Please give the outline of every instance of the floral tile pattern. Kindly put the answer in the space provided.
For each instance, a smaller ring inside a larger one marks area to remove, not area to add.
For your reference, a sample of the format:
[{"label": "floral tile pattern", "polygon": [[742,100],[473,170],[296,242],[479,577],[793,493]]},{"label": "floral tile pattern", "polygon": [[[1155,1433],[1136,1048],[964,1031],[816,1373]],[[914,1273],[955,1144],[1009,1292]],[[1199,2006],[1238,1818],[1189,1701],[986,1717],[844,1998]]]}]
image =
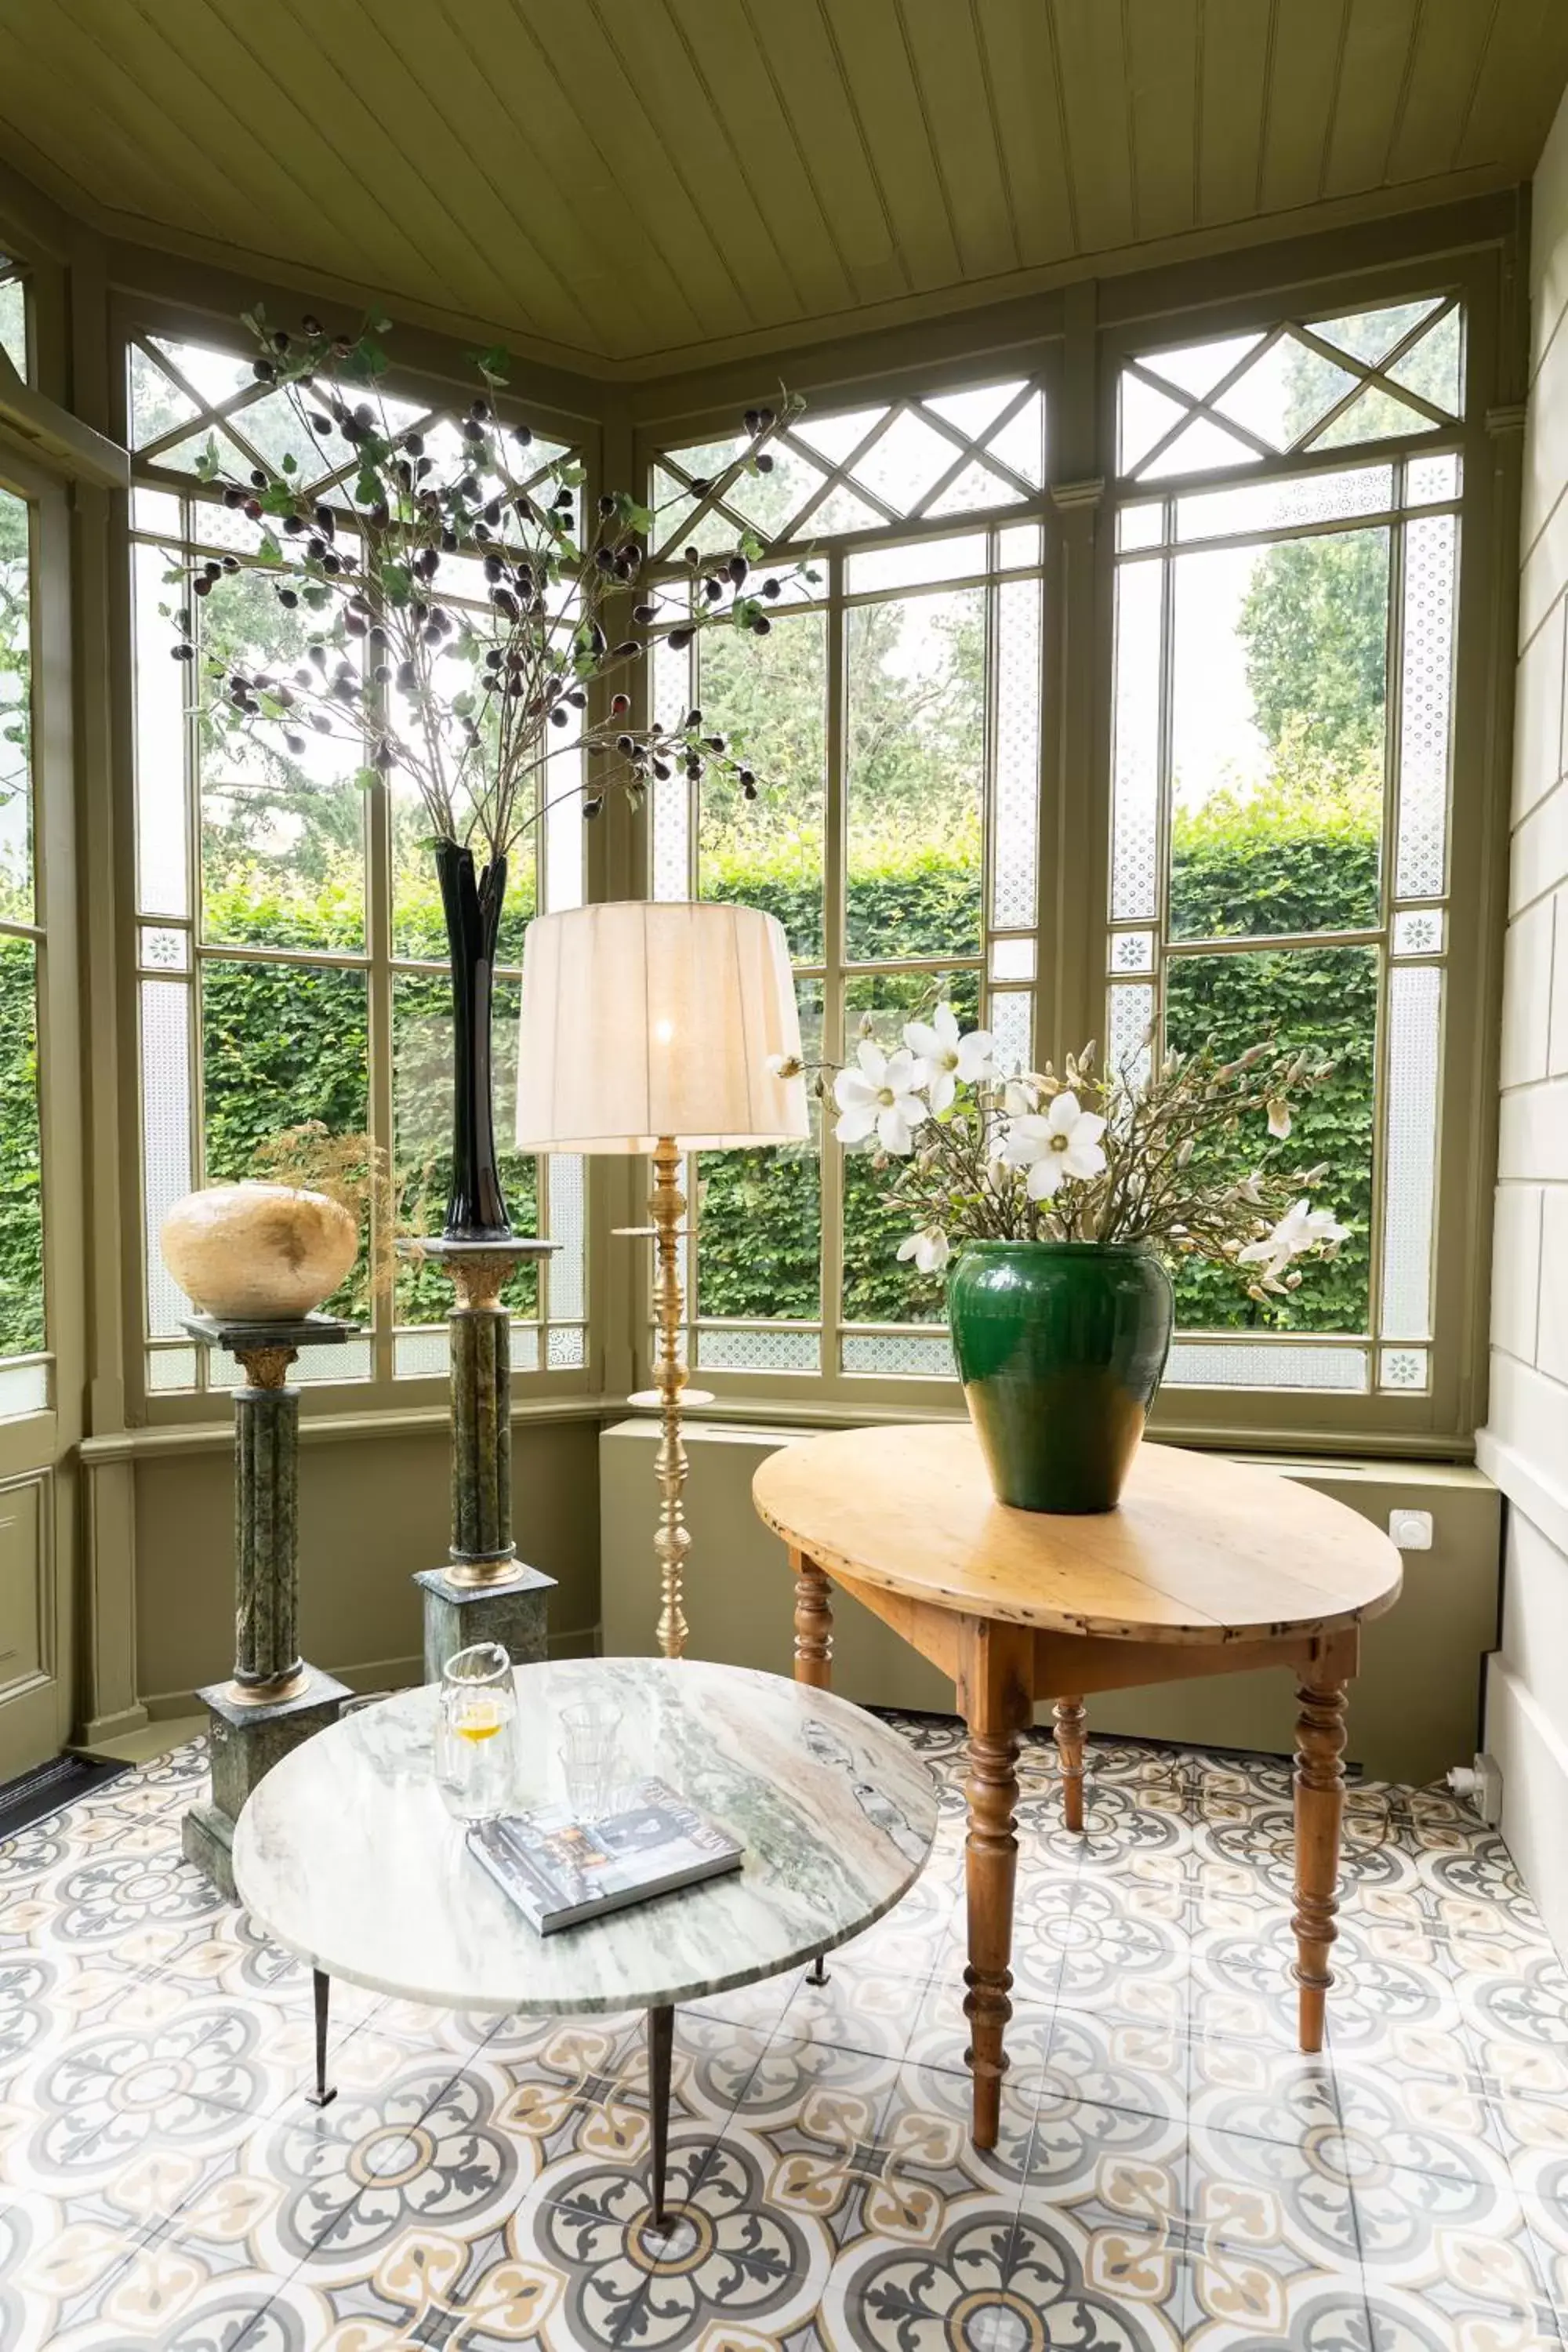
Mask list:
[{"label": "floral tile pattern", "polygon": [[901,1726],[944,1780],[933,1860],[899,1910],[831,1960],[826,1984],[782,1979],[679,2011],[672,2062],[669,2233],[653,2231],[645,2187],[650,2133],[642,2019],[464,2017],[334,1987],[330,2063],[338,2098],[313,2109],[310,1980],[180,1859],[180,1814],[204,1787],[203,1748],[182,1749],[0,1845],[0,2347],[5,2352],[1568,2352],[1568,1983],[1497,1836],[1441,1792],[1359,1783],[1347,1802],[1346,1880],[1326,2052],[1305,2057],[1293,2045],[1290,1778],[1280,1764],[1114,1741],[1091,1749],[1088,1835],[1063,1832],[1052,1743],[1036,1736],[1021,1757],[1015,2006],[997,2147],[972,2147],[964,2066],[962,1729],[912,1717]]}]

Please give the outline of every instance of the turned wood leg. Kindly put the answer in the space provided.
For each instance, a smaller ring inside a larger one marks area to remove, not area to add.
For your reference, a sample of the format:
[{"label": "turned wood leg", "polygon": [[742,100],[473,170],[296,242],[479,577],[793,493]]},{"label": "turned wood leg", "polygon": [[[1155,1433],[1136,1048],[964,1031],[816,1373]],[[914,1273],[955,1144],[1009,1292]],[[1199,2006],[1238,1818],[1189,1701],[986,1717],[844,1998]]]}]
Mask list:
[{"label": "turned wood leg", "polygon": [[791,1552],[791,1562],[795,1572],[795,1679],[822,1689],[831,1688],[832,1630],[831,1586],[820,1568],[802,1553]]},{"label": "turned wood leg", "polygon": [[964,2011],[972,2036],[966,2056],[973,2076],[973,2138],[977,2148],[994,2147],[999,2131],[1002,2074],[1005,2072],[1005,2030],[1011,2014],[1011,1948],[1017,1845],[1015,1832],[1019,1734],[1031,1711],[1032,1639],[1018,1628],[971,1623],[958,1696],[969,1727],[968,1827],[965,1853],[968,1941]]},{"label": "turned wood leg", "polygon": [[1296,1906],[1292,1920],[1299,1952],[1295,1972],[1299,1989],[1299,2041],[1303,2053],[1319,2053],[1323,2043],[1326,1992],[1333,1980],[1328,1957],[1336,1936],[1337,1893],[1343,1795],[1342,1753],[1345,1743],[1346,1693],[1343,1682],[1303,1683],[1298,1689],[1299,1707],[1294,1779]]},{"label": "turned wood leg", "polygon": [[1086,1727],[1086,1710],[1081,1697],[1062,1697],[1054,1702],[1054,1735],[1062,1773],[1064,1825],[1069,1832],[1082,1833],[1084,1827],[1084,1785]]}]

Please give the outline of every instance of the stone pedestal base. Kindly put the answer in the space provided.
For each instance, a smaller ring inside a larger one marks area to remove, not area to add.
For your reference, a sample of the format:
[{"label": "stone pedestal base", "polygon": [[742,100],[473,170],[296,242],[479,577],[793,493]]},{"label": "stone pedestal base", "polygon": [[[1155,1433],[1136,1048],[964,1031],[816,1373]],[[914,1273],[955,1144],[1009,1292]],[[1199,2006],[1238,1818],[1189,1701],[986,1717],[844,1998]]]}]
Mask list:
[{"label": "stone pedestal base", "polygon": [[274,1764],[301,1742],[336,1719],[342,1700],[351,1695],[347,1686],[318,1669],[305,1665],[303,1687],[288,1699],[251,1704],[234,1698],[229,1684],[211,1685],[196,1694],[208,1709],[212,1787],[212,1802],[195,1805],[186,1812],[182,1828],[182,1850],[230,1900],[236,1896],[230,1855],[234,1828],[246,1801]]},{"label": "stone pedestal base", "polygon": [[507,1580],[478,1587],[454,1582],[443,1569],[417,1572],[414,1579],[423,1593],[425,1679],[439,1682],[447,1660],[458,1651],[478,1643],[492,1641],[501,1644],[515,1665],[541,1662],[547,1654],[547,1595],[556,1580],[520,1561]]}]

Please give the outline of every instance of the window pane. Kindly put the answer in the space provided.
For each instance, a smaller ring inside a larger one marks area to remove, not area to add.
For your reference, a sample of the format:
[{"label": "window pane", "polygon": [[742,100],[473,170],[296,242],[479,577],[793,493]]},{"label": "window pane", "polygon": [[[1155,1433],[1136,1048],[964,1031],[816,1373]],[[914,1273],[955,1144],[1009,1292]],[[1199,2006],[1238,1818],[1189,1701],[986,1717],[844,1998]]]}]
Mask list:
[{"label": "window pane", "polygon": [[1172,753],[1171,928],[1176,937],[1305,932],[1376,923],[1384,753],[1388,535],[1381,529],[1177,557],[1173,565],[1175,599]]},{"label": "window pane", "polygon": [[[216,1183],[255,1177],[257,1147],[286,1129],[318,1120],[334,1136],[363,1135],[368,1124],[368,1034],[366,982],[363,973],[324,967],[213,960],[201,971],[204,1181]],[[363,1318],[369,1307],[367,1255],[363,1234],[359,1261],[325,1311]]]},{"label": "window pane", "polygon": [[[199,724],[204,930],[208,940],[264,945],[359,948],[364,940],[364,795],[354,777],[363,757],[360,739],[347,716],[330,735],[304,721],[290,740],[270,726],[256,736],[221,698],[210,697]],[[313,616],[280,606],[268,574],[247,567],[223,576],[199,607],[202,656],[287,679],[298,668],[311,668],[305,656]]]},{"label": "window pane", "polygon": [[[843,1316],[846,1323],[940,1322],[945,1319],[945,1278],[918,1274],[911,1261],[899,1262],[896,1250],[912,1228],[908,1212],[888,1201],[888,1175],[874,1169],[872,1151],[862,1145],[841,1152],[843,1217]],[[945,974],[901,973],[859,976],[846,985],[844,1059],[852,1059],[860,1040],[860,1023],[868,1014],[875,1042],[889,1054],[899,1047],[905,1023],[927,1017],[939,1001],[952,1004],[962,1030],[976,1025],[980,976],[963,970]]]},{"label": "window pane", "polygon": [[1432,1337],[1431,1289],[1443,980],[1436,966],[1394,969],[1388,985],[1387,1121],[1381,1330],[1386,1339],[1418,1340]]},{"label": "window pane", "polygon": [[[1271,1163],[1290,1171],[1326,1161],[1330,1171],[1313,1197],[1351,1230],[1332,1262],[1307,1265],[1300,1290],[1266,1306],[1248,1299],[1239,1281],[1217,1267],[1185,1262],[1175,1276],[1179,1327],[1190,1329],[1274,1328],[1299,1331],[1354,1332],[1368,1328],[1377,974],[1375,949],[1241,952],[1171,959],[1166,969],[1166,1045],[1188,1053],[1210,1042],[1226,1059],[1268,1037],[1287,1051],[1306,1048],[1334,1062],[1334,1077],[1314,1096],[1296,1105],[1293,1130],[1287,1142],[1270,1147]],[[1267,1139],[1248,1134],[1226,1151],[1224,1164],[1242,1175],[1257,1165]]]},{"label": "window pane", "polygon": [[149,1335],[158,1338],[178,1334],[190,1306],[163,1265],[158,1239],[168,1209],[194,1187],[189,985],[184,982],[149,981],[141,983],[141,1004],[143,1238]]},{"label": "window pane", "polygon": [[34,915],[32,876],[32,614],[30,510],[26,500],[0,488],[0,917],[29,922]]},{"label": "window pane", "polygon": [[[399,1232],[437,1235],[442,1229],[451,1173],[450,1143],[453,1055],[450,989],[445,974],[405,974],[394,981],[394,1175]],[[495,1100],[499,1140],[503,1143],[516,1095],[519,992],[516,982],[496,986],[494,1009]],[[401,1326],[442,1322],[455,1301],[452,1284],[435,1264],[400,1264],[396,1277],[396,1320]],[[523,1235],[538,1233],[537,1160],[531,1156],[501,1150],[500,1175],[513,1229]],[[504,1297],[515,1315],[531,1317],[537,1312],[537,1268],[529,1263],[509,1282]]]},{"label": "window pane", "polygon": [[0,937],[0,1356],[37,1352],[46,1347],[37,1012],[37,950],[32,940]]},{"label": "window pane", "polygon": [[25,282],[16,277],[0,280],[0,345],[25,381],[29,378],[28,346]]},{"label": "window pane", "polygon": [[985,689],[985,596],[979,588],[856,607],[846,617],[847,786],[847,952],[852,961],[973,952],[980,946]]},{"label": "window pane", "polygon": [[1400,898],[1436,896],[1445,887],[1456,573],[1458,540],[1458,518],[1444,514],[1413,521],[1406,527],[1395,894]]},{"label": "window pane", "polygon": [[826,784],[826,616],[811,613],[776,624],[768,638],[759,640],[725,628],[700,639],[700,700],[706,730],[729,736],[757,771],[761,797],[749,803],[731,778],[714,767],[704,776],[700,793],[699,895],[758,907],[781,919],[796,960],[816,961],[823,954],[823,856]]},{"label": "window pane", "polygon": [[[702,1154],[697,1157],[699,1202],[696,1297],[690,1311],[706,1318],[814,1320],[821,1313],[820,1105],[811,1099],[812,1141],[796,1145]],[[822,1008],[820,985],[810,982],[798,989],[803,1048],[808,1062],[821,1055]]]},{"label": "window pane", "polygon": [[1114,706],[1111,914],[1115,919],[1152,919],[1157,912],[1159,805],[1160,685],[1165,566],[1158,562],[1122,565],[1117,573]]}]

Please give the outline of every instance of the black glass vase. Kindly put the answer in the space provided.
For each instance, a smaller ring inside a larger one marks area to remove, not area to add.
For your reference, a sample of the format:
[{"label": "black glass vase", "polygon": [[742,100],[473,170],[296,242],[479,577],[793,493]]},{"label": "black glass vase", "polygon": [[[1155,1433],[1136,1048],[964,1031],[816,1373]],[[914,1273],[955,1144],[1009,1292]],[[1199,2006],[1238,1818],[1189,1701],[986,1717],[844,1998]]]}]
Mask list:
[{"label": "black glass vase", "polygon": [[452,841],[438,841],[434,851],[449,946],[453,1013],[453,1107],[451,1183],[443,1237],[448,1240],[491,1241],[510,1237],[511,1230],[497,1163],[494,1121],[492,1049],[493,982],[496,949],[507,881],[507,861],[500,857],[477,871],[472,852]]}]

